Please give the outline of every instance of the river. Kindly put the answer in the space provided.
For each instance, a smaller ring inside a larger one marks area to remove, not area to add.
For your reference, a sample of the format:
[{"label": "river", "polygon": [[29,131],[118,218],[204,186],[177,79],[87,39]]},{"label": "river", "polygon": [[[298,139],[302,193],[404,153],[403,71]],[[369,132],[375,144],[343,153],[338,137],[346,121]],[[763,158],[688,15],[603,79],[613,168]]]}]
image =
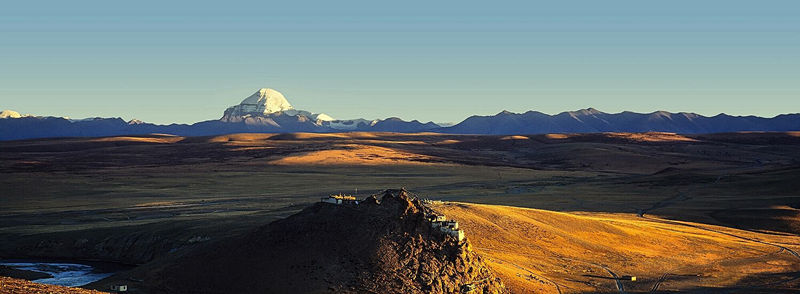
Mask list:
[{"label": "river", "polygon": [[125,267],[119,265],[104,263],[90,262],[82,263],[37,261],[29,260],[2,260],[0,264],[5,266],[23,270],[34,271],[52,275],[52,278],[45,278],[32,281],[38,283],[56,285],[74,287],[82,286],[105,278],[110,276],[117,272],[125,269]]}]

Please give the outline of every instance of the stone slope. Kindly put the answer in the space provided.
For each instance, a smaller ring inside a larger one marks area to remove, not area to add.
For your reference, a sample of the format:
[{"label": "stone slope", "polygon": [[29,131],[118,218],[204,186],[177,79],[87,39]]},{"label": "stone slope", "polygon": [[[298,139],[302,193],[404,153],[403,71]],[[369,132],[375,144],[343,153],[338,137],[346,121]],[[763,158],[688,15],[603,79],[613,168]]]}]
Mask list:
[{"label": "stone slope", "polygon": [[267,293],[455,293],[467,291],[471,293],[506,293],[503,284],[477,254],[472,251],[468,240],[460,241],[433,231],[425,216],[423,205],[404,190],[387,190],[356,205],[342,205],[318,203],[288,218],[271,223],[248,235],[189,254],[152,275],[150,288],[157,293],[242,293],[255,290]]}]

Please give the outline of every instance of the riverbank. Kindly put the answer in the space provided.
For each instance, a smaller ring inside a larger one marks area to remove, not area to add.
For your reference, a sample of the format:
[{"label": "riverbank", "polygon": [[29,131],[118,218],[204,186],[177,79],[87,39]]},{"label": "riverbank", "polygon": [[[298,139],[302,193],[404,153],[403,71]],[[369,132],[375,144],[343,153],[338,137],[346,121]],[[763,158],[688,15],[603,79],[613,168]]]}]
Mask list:
[{"label": "riverbank", "polygon": [[77,287],[101,280],[121,271],[126,270],[131,268],[116,264],[93,262],[86,263],[82,262],[43,260],[2,260],[0,263],[0,275],[10,277],[28,280],[36,283],[63,286],[72,287]]},{"label": "riverbank", "polygon": [[22,293],[31,294],[104,294],[108,293],[95,290],[89,290],[85,289],[51,285],[42,284],[31,282],[26,280],[0,276],[0,294]]},{"label": "riverbank", "polygon": [[28,280],[36,280],[41,279],[52,278],[52,275],[36,271],[27,270],[19,269],[12,267],[0,265],[0,276]]}]

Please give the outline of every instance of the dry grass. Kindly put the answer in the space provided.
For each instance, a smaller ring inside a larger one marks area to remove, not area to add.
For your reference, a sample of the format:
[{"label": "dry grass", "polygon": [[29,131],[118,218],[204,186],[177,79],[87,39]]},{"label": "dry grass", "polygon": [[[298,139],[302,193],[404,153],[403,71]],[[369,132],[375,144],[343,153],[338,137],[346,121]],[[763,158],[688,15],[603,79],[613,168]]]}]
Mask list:
[{"label": "dry grass", "polygon": [[[238,134],[210,137],[138,136],[94,139],[78,138],[0,142],[0,240],[0,256],[13,257],[27,254],[96,259],[92,251],[71,251],[70,246],[83,239],[90,240],[85,247],[116,249],[96,245],[107,240],[125,244],[129,237],[140,241],[137,248],[165,248],[154,255],[158,256],[199,236],[213,240],[232,236],[292,213],[326,195],[355,192],[359,198],[383,189],[405,187],[429,199],[536,208],[544,210],[482,205],[442,205],[448,216],[459,219],[474,247],[491,259],[492,266],[519,291],[554,291],[556,282],[564,292],[616,291],[615,283],[601,265],[620,275],[639,275],[638,283],[624,282],[625,290],[648,291],[660,277],[665,277],[658,289],[700,291],[777,282],[768,289],[797,289],[785,272],[797,271],[798,261],[777,247],[749,240],[760,240],[796,249],[800,230],[800,181],[800,139],[796,133],[754,133],[680,136],[673,134],[563,134],[516,136],[490,136],[374,133],[302,134]],[[636,213],[646,208],[648,219],[638,218]],[[708,230],[725,231],[740,238]],[[124,255],[134,250],[120,249]]]},{"label": "dry grass", "polygon": [[488,258],[490,264],[517,293],[527,293],[540,291],[557,292],[556,285],[565,293],[601,292],[616,291],[616,284],[604,267],[609,269],[619,276],[628,275],[637,276],[638,282],[623,282],[625,290],[646,291],[651,289],[661,276],[668,274],[674,277],[662,281],[659,290],[679,291],[708,287],[785,287],[798,286],[798,281],[781,283],[797,276],[800,269],[800,259],[782,248],[750,240],[783,244],[795,250],[800,249],[800,236],[777,236],[687,222],[683,223],[641,218],[627,214],[567,213],[502,206],[456,203],[432,204],[434,209],[459,222],[476,251]]},{"label": "dry grass", "polygon": [[418,165],[431,164],[432,157],[423,155],[400,151],[393,149],[381,147],[350,144],[333,146],[331,150],[326,150],[307,152],[299,154],[287,156],[271,161],[270,164],[283,165],[385,165]]},{"label": "dry grass", "polygon": [[101,294],[105,292],[75,288],[40,284],[18,279],[9,278],[0,276],[0,294]]},{"label": "dry grass", "polygon": [[633,133],[607,132],[609,133],[577,134],[548,134],[537,136],[550,140],[564,140],[568,139],[579,140],[583,140],[590,139],[595,141],[610,140],[619,140],[635,142],[657,142],[661,143],[678,142],[698,142],[698,140],[694,138],[673,133],[659,132]]},{"label": "dry grass", "polygon": [[500,138],[500,140],[529,140],[530,138],[525,136],[515,135],[511,136],[505,136]]},{"label": "dry grass", "polygon": [[180,142],[185,137],[163,135],[165,136],[139,137],[130,136],[114,137],[108,137],[92,139],[86,140],[89,142],[126,142],[149,143],[157,143],[164,144]]},{"label": "dry grass", "polygon": [[621,138],[641,142],[697,142],[697,140],[692,138],[680,135],[674,133],[654,132],[650,132],[646,133],[606,133],[607,136],[614,138]]}]

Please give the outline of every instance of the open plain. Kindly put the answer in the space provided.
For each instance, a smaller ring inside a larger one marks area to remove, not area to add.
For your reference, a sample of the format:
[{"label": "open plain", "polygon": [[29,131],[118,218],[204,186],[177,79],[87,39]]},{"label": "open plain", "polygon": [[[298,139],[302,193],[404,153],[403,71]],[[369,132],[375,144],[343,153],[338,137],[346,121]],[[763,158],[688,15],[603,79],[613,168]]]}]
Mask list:
[{"label": "open plain", "polygon": [[[698,135],[648,133],[561,134],[510,136],[374,133],[292,134],[240,134],[210,137],[182,137],[163,135],[97,138],[67,138],[0,142],[0,258],[42,258],[104,261],[142,265],[252,231],[258,227],[288,216],[327,195],[343,193],[362,198],[386,188],[403,187],[430,201],[430,207],[461,222],[473,247],[514,293],[672,292],[679,291],[753,293],[793,292],[800,289],[800,133],[741,133]],[[134,293],[142,278],[123,273],[88,286],[103,290],[114,280],[128,280]]]}]

